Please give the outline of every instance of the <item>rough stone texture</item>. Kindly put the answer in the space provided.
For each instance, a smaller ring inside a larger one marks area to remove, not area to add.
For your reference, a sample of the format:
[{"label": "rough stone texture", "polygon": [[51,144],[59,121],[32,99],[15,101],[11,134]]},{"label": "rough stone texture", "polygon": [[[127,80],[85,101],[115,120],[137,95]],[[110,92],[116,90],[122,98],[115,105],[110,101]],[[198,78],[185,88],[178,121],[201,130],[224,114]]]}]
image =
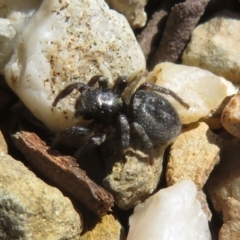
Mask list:
[{"label": "rough stone texture", "polygon": [[129,148],[124,155],[124,157],[120,154],[117,153],[106,157],[108,157],[107,161],[108,163],[109,175],[104,179],[103,184],[112,194],[114,196],[115,202],[119,207],[123,209],[127,209],[131,208],[135,206],[139,203],[147,198],[155,189],[159,181],[162,170],[162,164],[164,151],[167,146],[163,146],[157,148],[155,154],[154,159],[149,159],[148,155],[138,150],[134,150]]},{"label": "rough stone texture", "polygon": [[138,28],[140,28],[144,26],[146,22],[147,18],[147,16],[144,10],[148,0],[120,0],[122,1],[116,0],[106,0],[106,1],[109,5],[111,7],[117,11],[123,14],[127,19],[133,29]]},{"label": "rough stone texture", "polygon": [[210,220],[211,222],[212,216],[212,214],[209,208],[209,206],[206,198],[207,198],[205,193],[201,190],[197,192],[197,198],[201,205],[202,209],[206,216],[209,222]]},{"label": "rough stone texture", "polygon": [[216,119],[211,128],[219,127],[221,114],[222,104],[226,97],[236,93],[238,89],[230,82],[207,71],[196,67],[192,67],[170,63],[161,63],[156,66],[152,72],[148,74],[147,81],[163,87],[171,89],[187,103],[191,106],[187,109],[185,108],[172,98],[167,96],[167,98],[177,110],[180,116],[182,123],[186,124],[197,121],[202,118],[209,119]]},{"label": "rough stone texture", "polygon": [[210,131],[208,126],[204,123],[200,123],[191,125],[184,129],[184,131],[175,141],[171,146],[169,158],[167,166],[167,170],[166,174],[167,184],[169,186],[186,179],[192,180],[197,186],[198,190],[202,189],[210,174],[214,167],[219,161],[219,153],[220,149],[219,146],[222,142],[222,139]]},{"label": "rough stone texture", "polygon": [[19,34],[28,21],[29,21],[33,14],[39,6],[42,0],[31,0],[17,1],[1,0],[0,3],[0,50],[1,48],[0,57],[0,73],[2,74],[4,71],[5,64],[8,62],[14,49],[14,45],[17,39]]},{"label": "rough stone texture", "polygon": [[202,210],[200,204],[196,198],[197,190],[193,182],[189,180],[186,180],[165,189],[162,189],[144,202],[135,207],[133,215],[130,218],[130,228],[127,240],[160,240],[158,239],[165,240],[175,239],[182,240],[210,240],[211,236],[208,225],[208,222],[205,215]]},{"label": "rough stone texture", "polygon": [[219,233],[219,239],[224,240],[236,240],[240,239],[240,202],[231,197],[227,197],[224,201],[223,204],[223,208],[222,210],[224,223]]},{"label": "rough stone texture", "polygon": [[1,130],[0,132],[0,152],[7,154],[8,152],[8,147],[3,135],[2,134]]},{"label": "rough stone texture", "polygon": [[106,215],[102,217],[94,227],[94,228],[89,230],[80,237],[80,240],[125,240],[126,238],[126,236],[122,227],[118,221],[112,216],[114,215]]},{"label": "rough stone texture", "polygon": [[240,83],[240,34],[235,30],[240,28],[240,14],[231,12],[225,10],[219,13],[211,19],[204,23],[198,26],[193,32],[191,40],[186,49],[183,55],[182,59],[184,64],[188,65],[197,66],[210,71],[220,76],[222,76],[236,83]]},{"label": "rough stone texture", "polygon": [[235,137],[240,138],[240,92],[238,92],[235,96],[234,95],[225,107],[222,113],[221,120],[221,122],[224,128]]},{"label": "rough stone texture", "polygon": [[110,10],[104,0],[90,0],[86,1],[72,0],[73,1],[64,0],[60,1],[56,0],[51,1],[45,0],[22,33],[21,38],[15,48],[15,52],[5,69],[5,76],[9,85],[36,117],[45,124],[51,130],[56,132],[64,129],[77,123],[84,123],[74,118],[74,112],[75,98],[80,95],[74,92],[58,104],[57,107],[52,107],[52,103],[59,92],[71,83],[80,81],[84,83],[88,82],[92,76],[99,74],[106,76],[109,80],[110,88],[119,75],[125,75],[129,77],[129,82],[145,71],[145,60],[143,54],[127,21],[123,15],[119,14],[115,10]]},{"label": "rough stone texture", "polygon": [[222,210],[224,223],[225,222],[232,220],[239,220],[240,222],[240,201],[237,200],[231,197],[227,197],[223,202],[223,208]]},{"label": "rough stone texture", "polygon": [[11,158],[11,157],[0,152],[0,235],[0,239],[33,239],[40,240],[44,239],[49,240],[66,239],[79,239],[82,228],[81,218],[74,208],[69,199],[63,196],[59,190],[46,184],[39,179],[20,162]]},{"label": "rough stone texture", "polygon": [[225,223],[224,223],[221,229],[220,228],[219,236],[219,240],[239,240],[240,238],[240,221],[229,221]]},{"label": "rough stone texture", "polygon": [[240,202],[240,153],[239,149],[240,143],[238,139],[234,141],[227,141],[224,146],[221,150],[220,158],[220,162],[214,169],[206,185],[207,194],[211,201],[215,210],[222,212],[226,205],[226,198],[231,197]]}]

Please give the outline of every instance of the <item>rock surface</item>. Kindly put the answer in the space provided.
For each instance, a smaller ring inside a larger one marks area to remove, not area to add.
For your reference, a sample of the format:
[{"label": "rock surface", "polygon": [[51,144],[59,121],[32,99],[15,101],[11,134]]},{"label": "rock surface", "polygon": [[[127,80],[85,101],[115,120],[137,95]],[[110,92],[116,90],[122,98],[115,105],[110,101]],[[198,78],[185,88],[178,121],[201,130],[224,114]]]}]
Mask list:
[{"label": "rock surface", "polygon": [[107,160],[108,164],[108,171],[109,173],[105,179],[104,178],[103,184],[109,192],[111,192],[114,197],[115,202],[119,207],[123,209],[127,209],[131,208],[135,206],[139,203],[147,198],[156,188],[159,181],[162,170],[162,166],[163,156],[166,146],[164,146],[157,148],[154,159],[149,159],[148,155],[138,150],[134,150],[129,148],[126,152],[123,157],[118,153],[108,156]]},{"label": "rock surface", "polygon": [[41,121],[51,130],[57,132],[75,124],[80,121],[74,118],[74,110],[75,98],[79,96],[76,92],[59,103],[56,107],[52,107],[52,103],[59,92],[71,83],[80,81],[84,83],[88,82],[92,76],[100,74],[106,76],[109,80],[110,88],[113,84],[115,79],[120,75],[125,75],[129,77],[129,83],[138,75],[145,71],[145,60],[143,54],[125,17],[115,11],[109,9],[104,0],[96,0],[82,1],[74,0],[70,2],[66,0],[59,1],[57,0],[49,1],[45,0],[40,7],[24,30],[16,46],[14,54],[5,69],[5,76],[8,84],[35,116]]},{"label": "rock surface", "polygon": [[214,167],[219,161],[219,157],[220,147],[224,141],[213,133],[206,124],[202,122],[203,123],[189,125],[188,127],[184,128],[184,132],[178,137],[172,145],[170,151],[167,167],[166,177],[168,186],[172,185],[183,180],[192,180],[197,186],[198,190],[202,189]]},{"label": "rock surface", "polygon": [[229,197],[227,197],[224,202],[223,209],[223,217],[224,223],[220,230],[219,235],[219,239],[222,240],[235,240],[240,239],[240,202],[233,198]]},{"label": "rock surface", "polygon": [[223,110],[221,118],[221,122],[224,128],[235,137],[240,138],[240,92],[239,92],[234,96],[233,96]]},{"label": "rock surface", "polygon": [[8,147],[3,135],[2,134],[1,130],[0,133],[0,152],[3,153],[7,154],[8,152]]},{"label": "rock surface", "polygon": [[217,119],[220,124],[220,116],[219,109],[223,101],[226,97],[236,93],[238,89],[234,87],[232,83],[205,70],[196,67],[192,67],[170,63],[161,63],[156,66],[153,71],[149,73],[146,80],[160,86],[168,88],[173,91],[179,96],[187,103],[191,106],[188,110],[185,108],[172,98],[171,97],[167,97],[177,110],[180,116],[181,120],[183,124],[188,124],[192,122],[195,122],[204,117],[207,118],[213,118],[217,113]]},{"label": "rock surface", "polygon": [[63,196],[59,190],[46,184],[38,178],[21,163],[7,155],[0,153],[0,226],[0,239],[33,239],[40,240],[44,239],[48,240],[53,239],[78,239],[82,230],[82,224],[80,215],[75,210],[69,199]]},{"label": "rock surface", "polygon": [[184,64],[193,66],[197,66],[210,71],[217,75],[222,76],[229,80],[236,83],[240,83],[240,34],[235,30],[240,28],[240,14],[231,12],[226,10],[217,14],[211,19],[200,25],[194,30],[191,40],[186,49],[183,55],[182,59]]},{"label": "rock surface", "polygon": [[133,29],[136,28],[140,28],[144,26],[147,20],[147,16],[144,9],[146,5],[148,0],[120,0],[122,1],[114,0],[106,0],[106,1],[109,5],[111,7],[117,11],[123,14],[127,19]]},{"label": "rock surface", "polygon": [[142,203],[135,207],[134,213],[130,218],[130,228],[127,240],[144,240],[148,239],[155,240],[167,240],[171,239],[186,240],[207,240],[212,238],[208,227],[208,222],[205,215],[201,209],[200,204],[196,198],[197,190],[193,182],[189,180],[185,180],[171,187],[161,190]]},{"label": "rock surface", "polygon": [[80,240],[125,240],[126,238],[126,236],[122,227],[120,223],[115,219],[113,215],[111,215],[107,214],[102,217],[94,227],[94,228],[87,231],[80,237]]},{"label": "rock surface", "polygon": [[1,48],[0,57],[0,73],[3,74],[5,65],[9,60],[14,50],[14,45],[19,35],[36,10],[41,4],[42,0],[31,0],[17,1],[1,0],[0,3],[0,50]]},{"label": "rock surface", "polygon": [[239,162],[240,157],[239,146],[240,143],[238,139],[237,141],[228,141],[225,145],[221,150],[220,158],[220,162],[215,168],[210,176],[206,186],[207,193],[212,203],[215,210],[222,212],[226,205],[226,198],[231,197],[240,202],[240,193],[239,189],[240,183],[240,160]]}]

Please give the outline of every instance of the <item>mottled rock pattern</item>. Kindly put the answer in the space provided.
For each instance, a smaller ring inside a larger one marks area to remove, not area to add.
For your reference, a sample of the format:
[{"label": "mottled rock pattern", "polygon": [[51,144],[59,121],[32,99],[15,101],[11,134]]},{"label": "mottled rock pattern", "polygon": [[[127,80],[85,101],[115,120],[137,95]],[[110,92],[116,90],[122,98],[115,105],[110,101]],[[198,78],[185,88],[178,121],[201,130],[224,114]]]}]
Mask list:
[{"label": "mottled rock pattern", "polygon": [[168,160],[166,176],[168,187],[180,181],[188,179],[193,181],[197,185],[198,191],[202,189],[214,167],[219,161],[220,146],[223,140],[215,134],[209,130],[209,128],[204,122],[197,124],[193,124],[185,128],[183,133],[178,137],[172,145],[170,151],[169,160]]},{"label": "mottled rock pattern", "polygon": [[147,20],[147,16],[144,9],[148,1],[149,0],[120,0],[122,1],[114,0],[106,0],[106,1],[109,5],[111,7],[117,11],[123,14],[127,19],[133,29],[138,28],[140,28],[144,26]]},{"label": "mottled rock pattern", "polygon": [[8,152],[8,147],[3,135],[2,134],[1,130],[0,133],[0,152],[3,153],[7,154]]},{"label": "mottled rock pattern", "polygon": [[147,198],[155,189],[159,181],[162,170],[162,164],[164,151],[167,146],[163,146],[156,149],[154,159],[149,159],[148,155],[138,150],[134,150],[129,148],[124,155],[124,157],[120,154],[112,155],[107,159],[109,166],[108,165],[109,172],[108,176],[104,179],[103,184],[112,194],[114,196],[115,202],[119,207],[123,209],[127,209],[131,208],[135,206],[139,203]]},{"label": "mottled rock pattern", "polygon": [[78,239],[82,230],[82,224],[80,215],[75,210],[70,200],[62,195],[62,193],[57,189],[48,185],[39,179],[20,162],[0,152],[0,235],[0,239],[24,239],[28,240],[33,239],[40,240],[44,239],[48,240],[53,239],[70,239],[68,240]]},{"label": "mottled rock pattern", "polygon": [[193,32],[190,43],[188,45],[183,55],[182,59],[184,64],[193,66],[197,66],[210,71],[231,81],[236,83],[240,83],[240,36],[236,29],[240,29],[240,14],[224,10],[213,17],[213,18],[198,26]]},{"label": "mottled rock pattern", "polygon": [[223,210],[222,208],[223,213],[223,217],[224,223],[220,230],[219,235],[219,239],[224,240],[235,240],[240,239],[240,202],[233,198],[229,197],[227,197],[224,201],[223,206]]},{"label": "mottled rock pattern", "polygon": [[183,124],[188,124],[192,122],[195,122],[202,118],[209,119],[215,119],[215,123],[211,127],[215,128],[219,126],[221,115],[221,105],[225,98],[237,92],[237,88],[233,84],[221,77],[219,77],[205,70],[196,67],[192,67],[170,63],[161,63],[156,66],[153,71],[148,74],[147,81],[163,87],[168,88],[173,91],[191,106],[188,110],[171,97],[167,97],[167,98],[177,110]]},{"label": "mottled rock pattern", "polygon": [[35,116],[41,121],[51,130],[57,132],[82,121],[74,118],[74,113],[75,99],[80,95],[74,92],[58,104],[56,108],[51,106],[57,94],[68,85],[73,82],[78,82],[87,83],[92,76],[101,74],[108,78],[110,87],[112,87],[116,78],[120,75],[125,75],[129,77],[129,82],[145,71],[145,60],[141,49],[137,42],[133,32],[124,16],[109,8],[104,0],[72,1],[64,0],[60,1],[56,0],[51,1],[45,0],[28,24],[21,35],[21,38],[15,48],[14,54],[5,69],[5,76],[8,84]]},{"label": "mottled rock pattern", "polygon": [[126,238],[126,236],[122,227],[120,223],[115,219],[113,215],[107,214],[108,215],[104,215],[96,224],[93,229],[90,229],[85,232],[80,238],[80,240],[125,240]]},{"label": "mottled rock pattern", "polygon": [[202,209],[206,216],[209,222],[210,221],[211,221],[212,216],[212,212],[210,211],[209,206],[207,201],[207,197],[205,193],[201,190],[197,192],[197,200],[200,202]]},{"label": "mottled rock pattern", "polygon": [[225,223],[224,223],[221,229],[220,228],[219,236],[219,240],[239,240],[240,238],[240,221],[229,221]]},{"label": "mottled rock pattern", "polygon": [[234,95],[228,103],[223,110],[221,117],[221,122],[224,128],[235,137],[240,138],[240,92],[239,92],[235,95]]},{"label": "mottled rock pattern", "polygon": [[220,158],[220,162],[214,169],[206,185],[207,194],[211,201],[215,210],[222,212],[226,205],[226,201],[228,197],[234,198],[235,200],[240,201],[240,190],[239,192],[240,184],[240,154],[239,149],[240,143],[238,139],[234,141],[228,141],[225,145],[221,150]]}]

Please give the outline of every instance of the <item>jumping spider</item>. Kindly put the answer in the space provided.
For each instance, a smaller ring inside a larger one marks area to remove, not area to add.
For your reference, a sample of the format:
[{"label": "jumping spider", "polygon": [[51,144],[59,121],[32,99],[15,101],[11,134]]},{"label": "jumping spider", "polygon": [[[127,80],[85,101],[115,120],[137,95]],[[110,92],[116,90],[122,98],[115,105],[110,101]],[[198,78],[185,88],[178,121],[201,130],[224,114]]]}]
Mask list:
[{"label": "jumping spider", "polygon": [[[76,126],[65,130],[58,135],[55,140],[55,144],[67,135],[90,136],[87,142],[80,147],[75,155],[78,157],[85,151],[89,151],[102,144],[106,139],[106,135],[110,130],[109,126],[114,126],[120,133],[120,139],[122,150],[126,149],[130,143],[130,128],[138,134],[146,147],[147,153],[152,156],[154,144],[162,144],[172,140],[181,132],[181,123],[178,114],[172,105],[162,96],[155,92],[158,92],[172,96],[176,100],[182,105],[187,108],[188,106],[183,100],[170,90],[150,83],[145,83],[141,85],[132,96],[129,104],[126,104],[122,97],[122,94],[127,85],[127,77],[123,76],[118,77],[116,82],[112,89],[109,89],[107,79],[103,76],[98,75],[91,78],[87,85],[79,82],[71,84],[59,93],[52,104],[56,106],[59,101],[67,96],[75,89],[79,91],[82,95],[76,100],[75,109],[75,117],[81,116],[85,119],[94,120],[92,124],[88,127]],[[98,87],[93,86],[98,82]]]}]

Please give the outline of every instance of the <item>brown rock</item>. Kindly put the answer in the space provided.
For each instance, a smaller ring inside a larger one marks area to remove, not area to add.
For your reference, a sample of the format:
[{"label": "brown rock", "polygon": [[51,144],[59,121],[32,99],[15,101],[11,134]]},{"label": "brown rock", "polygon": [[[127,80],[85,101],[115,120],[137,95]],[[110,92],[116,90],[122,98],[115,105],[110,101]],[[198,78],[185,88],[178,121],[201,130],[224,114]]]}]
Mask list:
[{"label": "brown rock", "polygon": [[238,208],[238,204],[232,200],[229,202],[228,198],[230,197],[236,199],[234,200],[240,201],[240,153],[239,149],[240,143],[239,139],[234,141],[228,141],[226,145],[221,149],[220,162],[213,171],[206,185],[207,194],[211,201],[215,210],[218,211],[223,211],[224,217],[225,218],[230,220],[230,216],[236,215],[230,210],[234,206]]},{"label": "brown rock", "polygon": [[232,220],[234,221],[229,221],[223,224],[222,228],[220,229],[219,236],[219,240],[239,240],[240,238],[240,221],[236,221]]},{"label": "brown rock", "polygon": [[226,222],[230,220],[239,220],[240,222],[240,201],[237,200],[231,197],[228,197],[224,200],[223,205],[223,210],[222,208],[223,218],[224,222]]},{"label": "brown rock", "polygon": [[176,140],[171,147],[169,159],[167,166],[167,171],[166,175],[167,181],[168,186],[169,186],[186,179],[192,180],[200,191],[207,180],[212,170],[219,160],[219,146],[223,140],[209,130],[209,127],[204,123],[189,125],[180,136]]},{"label": "brown rock", "polygon": [[234,96],[233,96],[229,102],[225,107],[222,113],[221,120],[221,122],[224,128],[235,137],[240,138],[240,92],[239,92]]}]

